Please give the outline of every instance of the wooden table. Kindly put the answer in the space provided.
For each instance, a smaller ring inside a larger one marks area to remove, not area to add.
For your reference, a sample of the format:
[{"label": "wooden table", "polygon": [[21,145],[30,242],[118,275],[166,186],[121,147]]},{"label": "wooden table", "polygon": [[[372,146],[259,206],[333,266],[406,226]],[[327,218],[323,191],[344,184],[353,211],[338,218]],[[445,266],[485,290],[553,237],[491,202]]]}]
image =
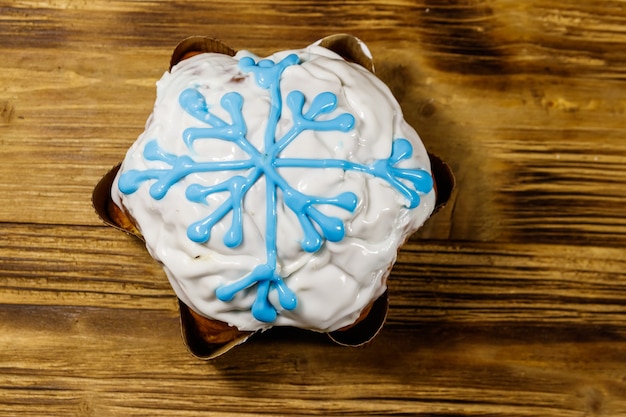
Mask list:
[{"label": "wooden table", "polygon": [[[538,416],[626,416],[626,2],[591,0],[468,1],[408,0],[343,2],[282,0],[274,2],[6,0],[0,1],[0,306],[0,416],[251,416],[255,415]],[[348,32],[366,41],[374,54],[378,76],[388,83],[429,149],[451,164],[459,184],[450,204],[404,246],[390,281],[391,312],[385,330],[367,348],[351,349],[333,345],[322,335],[285,329],[268,332],[213,361],[203,362],[190,355],[181,341],[176,300],[160,267],[148,256],[140,242],[101,224],[90,203],[92,187],[122,156],[140,132],[153,104],[155,81],[165,72],[172,48],[187,35],[212,35],[239,49],[249,49],[261,55],[281,49],[302,47],[325,35]]]}]

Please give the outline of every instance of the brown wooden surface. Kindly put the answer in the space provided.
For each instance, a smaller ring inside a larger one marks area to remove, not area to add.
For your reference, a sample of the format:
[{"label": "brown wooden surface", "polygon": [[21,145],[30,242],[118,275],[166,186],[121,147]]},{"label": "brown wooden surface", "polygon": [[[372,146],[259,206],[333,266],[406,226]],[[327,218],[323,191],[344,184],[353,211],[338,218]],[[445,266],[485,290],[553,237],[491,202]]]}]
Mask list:
[{"label": "brown wooden surface", "polygon": [[[231,1],[227,2],[63,0],[38,1],[0,0],[0,393],[0,416],[205,416],[301,415],[538,416],[626,416],[626,1],[577,0],[481,1]],[[452,202],[404,247],[390,281],[391,312],[386,327],[370,346],[356,350],[332,345],[321,335],[289,330],[269,331],[212,362],[200,362],[187,352],[181,341],[175,298],[160,267],[151,260],[140,243],[101,224],[90,206],[91,187],[119,160],[141,130],[153,104],[155,82],[166,69],[172,48],[187,35],[212,35],[237,48],[267,54],[279,49],[302,47],[323,36],[341,31],[357,35],[370,45],[379,76],[389,84],[429,149],[451,164],[459,183]]]}]

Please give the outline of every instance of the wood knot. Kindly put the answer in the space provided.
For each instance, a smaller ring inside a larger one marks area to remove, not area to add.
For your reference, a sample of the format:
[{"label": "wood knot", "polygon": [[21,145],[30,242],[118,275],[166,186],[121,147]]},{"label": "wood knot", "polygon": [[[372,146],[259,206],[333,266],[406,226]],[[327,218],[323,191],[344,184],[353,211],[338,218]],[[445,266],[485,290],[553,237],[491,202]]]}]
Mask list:
[{"label": "wood knot", "polygon": [[10,124],[15,117],[15,109],[12,103],[8,101],[0,101],[0,125],[6,125]]},{"label": "wood knot", "polygon": [[582,407],[584,411],[584,416],[589,416],[589,417],[602,415],[605,401],[605,397],[603,392],[599,389],[595,387],[586,386],[579,389],[576,396],[581,403]]}]

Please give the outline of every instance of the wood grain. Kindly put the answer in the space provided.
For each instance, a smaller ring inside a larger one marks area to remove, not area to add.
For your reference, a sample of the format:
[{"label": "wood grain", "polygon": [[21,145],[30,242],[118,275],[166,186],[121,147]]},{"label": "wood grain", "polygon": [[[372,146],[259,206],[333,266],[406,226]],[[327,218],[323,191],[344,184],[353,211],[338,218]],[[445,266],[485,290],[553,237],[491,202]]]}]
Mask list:
[{"label": "wood grain", "polygon": [[[272,1],[170,1],[0,0],[0,318],[0,416],[199,416],[307,415],[530,416],[626,416],[626,133],[626,3],[622,1],[531,0],[519,3],[506,0]],[[120,160],[142,129],[155,97],[154,84],[167,68],[172,47],[189,35],[214,35],[236,49],[249,49],[263,56],[279,49],[302,47],[328,34],[351,32],[366,41],[374,56],[376,70],[401,102],[406,118],[419,132],[428,148],[453,166],[459,184],[451,202],[403,247],[389,282],[390,312],[386,327],[370,345],[356,350],[335,346],[323,335],[289,329],[271,329],[212,362],[199,361],[185,350],[180,334],[176,299],[161,268],[147,254],[140,241],[102,225],[91,207],[91,192],[98,179]]]}]

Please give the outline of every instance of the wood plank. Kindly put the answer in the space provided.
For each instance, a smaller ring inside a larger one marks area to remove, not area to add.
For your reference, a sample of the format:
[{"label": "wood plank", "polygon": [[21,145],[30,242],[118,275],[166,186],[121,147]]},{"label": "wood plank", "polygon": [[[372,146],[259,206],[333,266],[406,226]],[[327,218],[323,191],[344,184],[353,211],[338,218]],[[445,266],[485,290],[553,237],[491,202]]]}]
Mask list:
[{"label": "wood plank", "polygon": [[[607,324],[626,331],[626,281],[620,280],[626,267],[626,255],[621,248],[579,247],[548,245],[506,245],[487,243],[454,243],[431,241],[424,242],[414,238],[403,247],[389,281],[391,309],[388,321],[391,325],[412,326],[444,319],[451,322],[536,322],[544,320],[566,324]],[[77,306],[128,309],[160,309],[172,311],[176,309],[175,297],[160,266],[152,260],[140,241],[110,228],[98,227],[83,227],[61,228],[57,226],[7,225],[0,238],[0,277],[0,299],[6,304]]]},{"label": "wood plank", "polygon": [[175,301],[167,279],[161,268],[149,255],[140,241],[112,229],[101,227],[77,227],[67,228],[43,225],[9,225],[4,227],[0,242],[0,253],[1,299],[3,303],[31,305],[73,305],[124,308],[175,308]]},{"label": "wood plank", "polygon": [[[453,217],[442,215],[431,237],[464,239],[524,241],[531,232],[544,242],[566,239],[603,245],[623,237],[623,222],[619,221],[625,191],[617,181],[607,195],[588,192],[609,178],[620,178],[625,153],[621,133],[626,126],[623,116],[626,94],[619,86],[625,57],[609,45],[623,41],[625,35],[616,29],[624,14],[614,15],[606,34],[598,28],[599,11],[571,3],[566,11],[539,3],[511,8],[508,2],[496,2],[493,7],[431,4],[410,10],[424,24],[414,28],[421,50],[405,41],[391,49],[386,38],[372,35],[370,45],[377,59],[378,74],[390,85],[404,106],[407,117],[418,128],[428,146],[453,166],[460,184]],[[151,45],[135,44],[132,50],[116,48],[118,42],[134,42],[142,33],[114,33],[103,39],[95,28],[115,22],[114,31],[128,31],[128,15],[145,16],[135,31],[148,22],[160,22],[170,11],[166,3],[156,8],[137,2],[120,8],[107,2],[93,2],[87,21],[76,17],[87,10],[40,9],[27,15],[31,24],[45,14],[49,26],[36,36],[65,28],[71,20],[82,42],[94,42],[90,49],[69,44],[62,56],[44,42],[25,52],[12,43],[1,73],[10,100],[5,100],[7,133],[2,148],[9,162],[0,168],[4,179],[0,193],[12,197],[16,204],[1,205],[0,219],[32,223],[97,224],[88,202],[91,187],[106,170],[121,159],[127,147],[140,132],[154,97],[154,83],[165,69],[172,41],[182,37],[163,32]],[[478,70],[472,60],[485,61],[490,49],[506,50],[506,55],[493,57],[507,67]],[[591,31],[586,49],[579,50],[576,37],[567,31],[577,19],[587,24],[578,30]],[[548,21],[552,38],[565,31],[564,42],[542,46]],[[605,57],[601,63],[581,58],[596,46]],[[179,18],[206,12],[201,4],[192,3]],[[407,4],[388,4],[376,13],[387,17]],[[465,42],[476,49],[483,42],[501,42],[477,51],[459,48]],[[508,25],[522,16],[525,30],[517,32]],[[314,39],[301,33],[295,41],[301,46]],[[25,160],[38,166],[38,171],[22,170]],[[22,206],[40,206],[40,210],[21,211]],[[236,8],[242,15],[240,25],[252,17]],[[292,45],[266,46],[262,52]],[[456,67],[445,66],[446,59],[459,62]],[[552,180],[553,189],[542,186],[546,179]],[[11,18],[12,25],[25,24],[21,19]],[[574,193],[578,198],[572,202],[563,200]],[[56,201],[48,206],[40,204],[42,199]],[[9,38],[12,30],[10,24],[3,35]],[[454,39],[457,49],[445,49]],[[535,44],[544,49],[528,52]],[[616,72],[607,78],[606,68]],[[561,211],[563,216],[546,216]],[[254,43],[234,47],[255,47]]]},{"label": "wood plank", "polygon": [[[183,350],[173,316],[159,311],[129,310],[117,313],[106,309],[59,307],[29,309],[1,306],[0,311],[4,324],[0,342],[11,340],[12,350],[1,350],[0,402],[12,401],[9,414],[0,410],[0,416],[44,413],[51,416],[83,415],[137,416],[149,413],[156,415],[187,416],[205,412],[217,415],[253,415],[259,412],[270,415],[483,415],[532,416],[536,415],[573,416],[588,414],[618,415],[626,411],[623,369],[614,365],[626,359],[626,340],[596,326],[574,328],[523,326],[498,330],[490,326],[459,326],[443,323],[411,330],[386,330],[367,348],[355,349],[333,346],[318,336],[290,330],[271,331],[209,363],[200,363]],[[72,351],[72,356],[58,355],[62,350]],[[500,335],[496,344],[493,339],[494,330]],[[64,338],[58,339],[57,332],[63,332]]]}]

